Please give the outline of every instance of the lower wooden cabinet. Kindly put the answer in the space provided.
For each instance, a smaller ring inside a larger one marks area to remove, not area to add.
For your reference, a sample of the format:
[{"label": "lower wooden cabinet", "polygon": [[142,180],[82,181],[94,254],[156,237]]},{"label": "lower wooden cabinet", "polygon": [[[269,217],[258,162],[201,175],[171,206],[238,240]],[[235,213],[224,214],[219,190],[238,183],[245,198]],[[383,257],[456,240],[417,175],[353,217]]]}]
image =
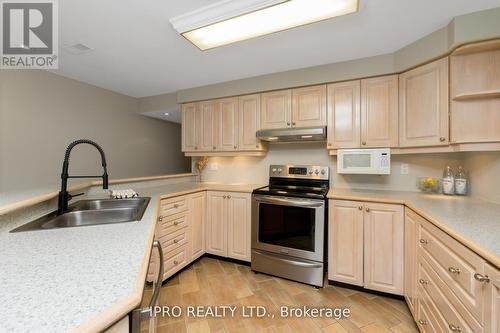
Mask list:
[{"label": "lower wooden cabinet", "polygon": [[485,332],[500,333],[500,271],[487,264],[485,267],[485,276],[481,276],[484,280],[486,285],[485,298]]},{"label": "lower wooden cabinet", "polygon": [[205,192],[199,192],[191,195],[190,200],[191,226],[190,239],[191,237],[191,260],[194,260],[201,256],[205,253],[205,241],[206,207],[206,196]]},{"label": "lower wooden cabinet", "polygon": [[404,261],[404,296],[405,298],[411,313],[415,316],[417,311],[417,298],[416,294],[417,286],[417,281],[415,278],[417,275],[417,241],[417,217],[415,213],[409,209],[405,208],[404,235],[404,254],[405,252]]},{"label": "lower wooden cabinet", "polygon": [[403,295],[403,248],[404,244],[403,205],[395,205],[336,200],[330,200],[329,235],[329,265],[328,276],[329,280],[364,286],[365,288],[399,295]]},{"label": "lower wooden cabinet", "polygon": [[247,193],[225,192],[209,191],[207,195],[207,243],[206,252],[212,254],[246,261],[250,261],[251,257],[251,195]]}]

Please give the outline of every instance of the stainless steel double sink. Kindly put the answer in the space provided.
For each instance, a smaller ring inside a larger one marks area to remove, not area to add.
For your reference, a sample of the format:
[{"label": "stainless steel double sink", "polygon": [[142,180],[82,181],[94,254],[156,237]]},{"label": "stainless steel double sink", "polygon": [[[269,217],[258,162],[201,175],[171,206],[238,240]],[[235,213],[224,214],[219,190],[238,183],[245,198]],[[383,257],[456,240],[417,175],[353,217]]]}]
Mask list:
[{"label": "stainless steel double sink", "polygon": [[151,198],[147,197],[137,197],[139,198],[82,200],[70,205],[66,213],[58,215],[56,211],[10,231],[12,232],[41,230],[61,228],[87,226],[129,222],[141,220],[148,205]]}]

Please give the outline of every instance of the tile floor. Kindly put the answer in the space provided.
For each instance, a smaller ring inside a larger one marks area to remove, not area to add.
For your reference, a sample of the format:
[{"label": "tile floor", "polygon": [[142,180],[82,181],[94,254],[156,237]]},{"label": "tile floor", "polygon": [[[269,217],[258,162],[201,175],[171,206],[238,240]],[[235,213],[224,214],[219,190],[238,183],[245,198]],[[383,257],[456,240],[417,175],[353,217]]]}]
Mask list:
[{"label": "tile floor", "polygon": [[[172,332],[179,333],[185,332],[196,333],[212,332],[223,333],[254,333],[258,332],[267,333],[289,332],[294,333],[342,333],[351,332],[376,333],[380,332],[401,333],[419,332],[404,301],[338,287],[329,286],[318,290],[310,286],[262,274],[255,274],[249,267],[228,262],[204,257],[164,284],[160,296],[160,306],[179,306],[183,308],[183,315],[177,318],[164,316],[158,318],[158,333]],[[281,318],[279,312],[282,305],[293,307],[342,308],[348,307],[351,311],[351,317],[336,320],[328,317],[316,318]],[[195,318],[186,315],[187,307],[199,305],[230,305],[238,307],[234,317],[228,316],[221,318]],[[242,306],[260,305],[265,307],[269,315],[274,314],[274,318],[266,316],[262,318],[242,318]]]}]

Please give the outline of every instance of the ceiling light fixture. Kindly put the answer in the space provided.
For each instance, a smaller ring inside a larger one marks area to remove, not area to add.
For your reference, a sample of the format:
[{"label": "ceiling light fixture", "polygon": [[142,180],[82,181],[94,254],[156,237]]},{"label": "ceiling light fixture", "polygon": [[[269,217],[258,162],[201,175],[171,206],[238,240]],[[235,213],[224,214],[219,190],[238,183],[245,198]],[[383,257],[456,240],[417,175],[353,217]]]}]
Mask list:
[{"label": "ceiling light fixture", "polygon": [[177,31],[201,50],[205,50],[288,29],[351,13],[358,12],[359,0],[271,0],[224,0],[183,15],[172,18],[170,22]]},{"label": "ceiling light fixture", "polygon": [[164,113],[165,116],[169,116],[169,113],[165,112],[167,113]]}]

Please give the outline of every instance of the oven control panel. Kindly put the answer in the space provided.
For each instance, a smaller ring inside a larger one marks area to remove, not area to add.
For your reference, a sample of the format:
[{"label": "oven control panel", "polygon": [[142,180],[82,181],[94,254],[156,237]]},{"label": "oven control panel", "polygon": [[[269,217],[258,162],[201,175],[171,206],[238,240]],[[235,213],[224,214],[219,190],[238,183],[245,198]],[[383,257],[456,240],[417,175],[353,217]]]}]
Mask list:
[{"label": "oven control panel", "polygon": [[269,173],[270,177],[298,178],[317,179],[329,179],[329,168],[326,166],[300,165],[271,165]]}]

